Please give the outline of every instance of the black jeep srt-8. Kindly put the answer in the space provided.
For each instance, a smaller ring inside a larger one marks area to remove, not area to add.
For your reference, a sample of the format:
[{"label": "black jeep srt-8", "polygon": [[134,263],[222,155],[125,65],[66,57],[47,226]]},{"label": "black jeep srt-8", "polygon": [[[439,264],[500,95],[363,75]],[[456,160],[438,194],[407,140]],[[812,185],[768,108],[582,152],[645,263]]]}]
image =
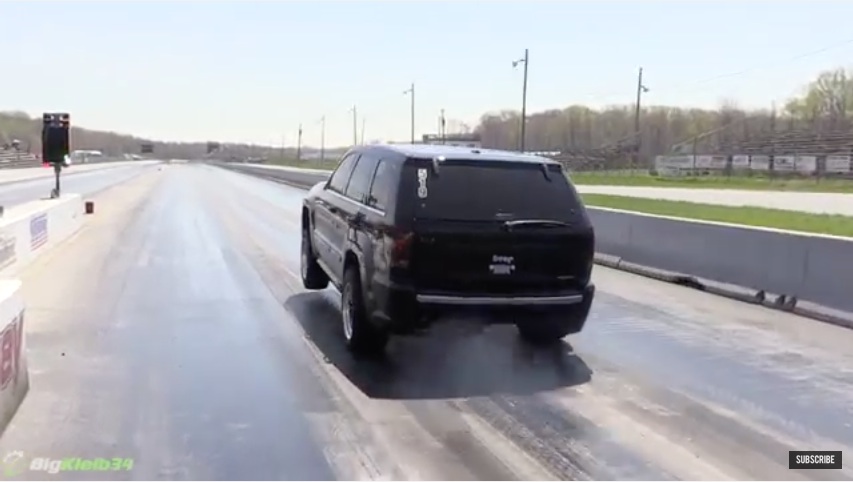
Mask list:
[{"label": "black jeep srt-8", "polygon": [[302,216],[301,276],[306,289],[324,289],[331,282],[342,293],[342,329],[347,346],[354,351],[382,351],[391,334],[402,335],[422,331],[438,318],[459,310],[476,310],[492,323],[515,323],[522,337],[532,342],[552,342],[582,330],[596,290],[591,282],[594,251],[594,232],[583,203],[559,163],[544,158],[509,152],[436,145],[374,145],[358,147],[347,152],[328,180],[313,186],[305,198]]}]

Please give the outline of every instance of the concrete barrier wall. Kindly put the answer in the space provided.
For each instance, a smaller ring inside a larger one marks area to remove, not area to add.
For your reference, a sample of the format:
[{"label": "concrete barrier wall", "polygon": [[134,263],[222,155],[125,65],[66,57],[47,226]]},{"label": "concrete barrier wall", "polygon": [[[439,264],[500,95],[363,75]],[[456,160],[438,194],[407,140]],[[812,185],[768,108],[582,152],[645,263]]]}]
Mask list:
[{"label": "concrete barrier wall", "polygon": [[33,201],[8,208],[0,220],[0,269],[5,277],[13,276],[31,262],[44,251],[75,233],[82,226],[83,214],[83,200],[78,194],[67,194],[58,199]]},{"label": "concrete barrier wall", "polygon": [[82,225],[84,213],[82,198],[76,194],[69,194],[58,199],[33,201],[7,209],[0,220],[0,276],[8,279],[0,279],[0,435],[2,433],[25,398],[29,384],[26,356],[24,321],[25,305],[21,293],[21,282],[13,277],[43,253],[76,233]]},{"label": "concrete barrier wall", "polygon": [[264,166],[236,163],[221,163],[215,165],[240,172],[248,173],[260,177],[267,177],[279,180],[283,180],[295,185],[308,188],[328,178],[330,172],[321,170],[312,170],[282,167]]},{"label": "concrete barrier wall", "polygon": [[722,224],[692,221],[599,208],[588,208],[596,231],[596,251],[618,256],[621,260],[777,294],[792,296],[832,308],[853,312],[853,239],[802,234],[767,229],[758,229]]},{"label": "concrete barrier wall", "polygon": [[24,331],[24,303],[20,293],[21,283],[16,280],[0,280],[0,436],[4,432],[29,390],[29,377],[28,373]]},{"label": "concrete barrier wall", "polygon": [[[596,232],[596,252],[618,257],[623,261],[772,293],[795,297],[834,309],[853,312],[853,239],[828,236],[813,235],[690,220],[600,208],[587,207]],[[226,164],[221,167],[263,177],[281,179],[298,186],[309,187],[327,178],[328,172],[238,164]]]}]

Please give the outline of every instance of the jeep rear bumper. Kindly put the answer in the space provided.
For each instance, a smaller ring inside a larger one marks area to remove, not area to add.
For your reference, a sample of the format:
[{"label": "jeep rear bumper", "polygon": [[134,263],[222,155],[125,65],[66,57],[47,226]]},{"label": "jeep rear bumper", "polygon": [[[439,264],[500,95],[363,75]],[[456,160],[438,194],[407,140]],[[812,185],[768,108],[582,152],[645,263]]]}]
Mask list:
[{"label": "jeep rear bumper", "polygon": [[475,313],[483,315],[483,321],[491,324],[536,322],[537,319],[563,320],[573,326],[572,333],[580,332],[590,311],[595,292],[595,285],[591,283],[579,291],[541,295],[506,296],[486,294],[477,294],[465,295],[445,293],[416,293],[412,289],[399,286],[378,286],[377,299],[378,303],[374,312],[374,319],[392,331],[398,333],[406,333],[427,327],[433,319],[464,313]]},{"label": "jeep rear bumper", "polygon": [[529,296],[511,297],[489,296],[458,296],[438,295],[420,294],[416,295],[416,301],[422,304],[447,305],[460,306],[494,306],[498,307],[507,306],[557,306],[574,305],[582,303],[584,299],[584,294],[579,293],[557,296]]}]

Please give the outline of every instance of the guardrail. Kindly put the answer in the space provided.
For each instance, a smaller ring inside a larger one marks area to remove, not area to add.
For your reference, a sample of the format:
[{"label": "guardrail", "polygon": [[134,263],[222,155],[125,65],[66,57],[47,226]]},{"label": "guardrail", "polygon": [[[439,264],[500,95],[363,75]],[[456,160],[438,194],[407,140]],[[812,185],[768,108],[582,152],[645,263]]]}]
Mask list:
[{"label": "guardrail", "polygon": [[[691,220],[593,207],[587,207],[596,232],[596,248],[601,264],[649,275],[648,267],[667,271],[666,280],[711,290],[703,280],[734,285],[754,291],[748,301],[768,303],[772,306],[844,325],[849,323],[828,315],[819,307],[814,310],[797,303],[804,301],[846,312],[853,311],[853,239]],[[306,188],[326,179],[329,172],[235,164],[217,164],[225,168]],[[723,289],[713,288],[722,294],[744,299],[743,290],[727,292]],[[783,295],[770,302],[771,295]]]}]

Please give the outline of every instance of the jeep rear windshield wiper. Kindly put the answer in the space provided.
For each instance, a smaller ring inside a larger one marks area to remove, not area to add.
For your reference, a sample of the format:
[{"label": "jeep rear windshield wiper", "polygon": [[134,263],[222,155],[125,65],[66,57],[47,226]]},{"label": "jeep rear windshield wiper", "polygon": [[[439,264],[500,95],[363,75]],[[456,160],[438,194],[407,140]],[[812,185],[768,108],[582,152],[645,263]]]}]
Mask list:
[{"label": "jeep rear windshield wiper", "polygon": [[510,220],[503,223],[504,227],[509,230],[520,227],[562,227],[570,227],[571,225],[562,221],[543,219],[521,219],[519,220]]}]

